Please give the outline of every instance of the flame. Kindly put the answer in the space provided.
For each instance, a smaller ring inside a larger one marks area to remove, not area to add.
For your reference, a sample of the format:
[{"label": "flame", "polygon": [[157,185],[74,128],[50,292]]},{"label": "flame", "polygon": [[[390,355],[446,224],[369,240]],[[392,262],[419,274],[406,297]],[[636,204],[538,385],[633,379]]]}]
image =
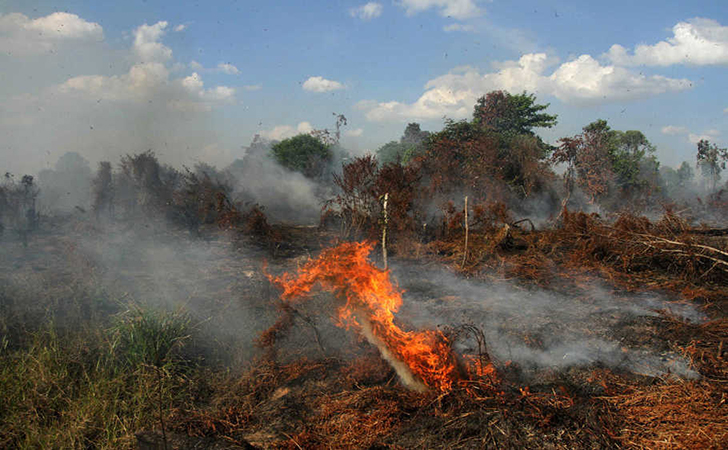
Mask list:
[{"label": "flame", "polygon": [[405,385],[417,391],[432,389],[447,391],[460,376],[448,339],[437,330],[405,331],[395,323],[395,314],[402,304],[402,292],[390,280],[389,272],[376,267],[366,259],[374,247],[372,242],[358,243],[344,243],[322,252],[320,256],[300,267],[295,277],[287,273],[279,277],[269,276],[270,280],[282,289],[281,300],[291,302],[307,297],[315,286],[334,293],[341,303],[337,310],[339,325],[348,329],[354,328],[379,349],[382,357],[391,364]]}]

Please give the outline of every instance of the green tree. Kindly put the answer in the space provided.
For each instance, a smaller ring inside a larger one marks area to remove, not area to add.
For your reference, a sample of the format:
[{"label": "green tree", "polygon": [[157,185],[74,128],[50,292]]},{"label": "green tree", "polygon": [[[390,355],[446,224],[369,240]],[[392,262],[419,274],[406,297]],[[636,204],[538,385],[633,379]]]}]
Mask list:
[{"label": "green tree", "polygon": [[702,174],[708,179],[711,184],[711,191],[715,191],[720,180],[722,170],[726,169],[726,160],[728,160],[728,149],[722,148],[718,148],[716,144],[712,144],[707,140],[700,140],[697,145],[697,165],[701,170]]},{"label": "green tree", "polygon": [[612,169],[616,176],[616,181],[620,189],[625,193],[633,193],[642,194],[656,188],[659,171],[659,163],[654,155],[655,148],[640,130],[629,130],[627,131],[613,131],[610,149],[610,158],[612,165]]},{"label": "green tree", "polygon": [[683,162],[677,170],[678,184],[680,187],[685,188],[689,186],[693,182],[694,176],[694,172],[691,166],[687,161],[683,161]]},{"label": "green tree", "polygon": [[378,161],[382,164],[397,163],[401,162],[408,148],[408,146],[397,141],[390,141],[379,148],[376,152]]},{"label": "green tree", "polygon": [[561,139],[561,147],[554,153],[553,162],[567,164],[567,171],[565,177],[567,186],[571,187],[576,183],[595,200],[606,197],[616,189],[621,196],[633,198],[648,195],[659,189],[660,182],[659,160],[654,156],[655,148],[641,131],[635,130],[621,131],[611,129],[606,120],[600,119],[585,126],[582,133],[572,138]]},{"label": "green tree", "polygon": [[536,97],[532,94],[523,93],[514,95],[503,91],[493,91],[479,98],[474,108],[473,119],[474,123],[484,128],[490,129],[502,135],[535,135],[533,128],[552,128],[557,122],[557,115],[552,115],[541,112],[549,107],[549,104],[536,104]]},{"label": "green tree", "polygon": [[398,163],[406,165],[410,161],[416,156],[422,153],[425,147],[427,140],[431,133],[427,131],[422,131],[419,123],[409,123],[399,141],[391,141],[381,147],[377,151],[377,158],[381,164]]},{"label": "green tree", "polygon": [[297,171],[310,178],[318,177],[322,175],[332,158],[331,148],[315,137],[308,134],[301,134],[284,140],[272,146],[271,153],[272,157],[281,165],[293,171]]}]

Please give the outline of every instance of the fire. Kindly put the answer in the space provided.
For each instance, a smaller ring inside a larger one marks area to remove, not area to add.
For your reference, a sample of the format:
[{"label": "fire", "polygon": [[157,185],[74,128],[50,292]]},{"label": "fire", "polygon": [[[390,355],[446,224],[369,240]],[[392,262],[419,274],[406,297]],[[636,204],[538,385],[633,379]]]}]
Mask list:
[{"label": "fire", "polygon": [[376,267],[366,259],[373,248],[373,243],[345,243],[324,251],[318,258],[310,261],[300,268],[295,277],[287,273],[279,277],[270,277],[271,281],[282,289],[281,300],[292,302],[306,297],[316,285],[334,293],[341,303],[337,311],[339,321],[337,325],[356,330],[379,349],[382,357],[392,365],[406,386],[419,391],[431,389],[447,391],[460,376],[448,339],[440,332],[435,330],[405,331],[395,323],[395,314],[402,304],[402,293],[390,280],[389,272]]}]

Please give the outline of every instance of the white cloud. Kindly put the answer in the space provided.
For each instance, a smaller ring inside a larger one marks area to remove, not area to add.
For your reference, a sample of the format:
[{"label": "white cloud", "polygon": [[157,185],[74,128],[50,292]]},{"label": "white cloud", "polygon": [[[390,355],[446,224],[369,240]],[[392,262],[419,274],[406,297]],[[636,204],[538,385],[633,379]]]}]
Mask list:
[{"label": "white cloud", "polygon": [[320,76],[312,76],[306,80],[303,84],[303,89],[307,91],[320,93],[343,89],[346,87],[342,83],[335,81],[326,79]]},{"label": "white cloud", "polygon": [[482,15],[484,11],[478,7],[475,0],[401,0],[400,5],[405,8],[407,15],[413,15],[431,9],[437,9],[439,14],[444,17],[449,17],[460,20],[472,18]]},{"label": "white cloud", "polygon": [[613,45],[606,55],[614,64],[625,65],[669,66],[675,64],[702,65],[715,65],[728,64],[728,26],[723,26],[715,20],[703,18],[695,18],[684,22],[680,22],[673,27],[673,36],[654,45],[638,45],[631,54],[623,47],[617,44]]},{"label": "white cloud", "polygon": [[262,85],[260,84],[256,84],[254,85],[246,85],[242,86],[243,89],[247,91],[257,91],[262,89]]},{"label": "white cloud", "polygon": [[161,63],[150,63],[146,64],[139,64],[132,66],[129,72],[123,75],[111,76],[92,75],[72,77],[58,87],[59,93],[79,93],[91,97],[115,101],[141,101],[153,95],[168,82],[169,70]]},{"label": "white cloud", "polygon": [[563,64],[548,78],[552,83],[551,88],[553,95],[563,101],[573,103],[598,103],[604,101],[615,101],[630,100],[648,97],[668,92],[677,92],[691,88],[691,82],[686,79],[675,79],[657,75],[648,76],[636,73],[624,68],[616,66],[603,66],[589,55],[583,55],[575,60]]},{"label": "white cloud", "polygon": [[167,21],[160,21],[153,25],[144,24],[138,27],[134,32],[134,38],[133,51],[135,55],[140,62],[165,62],[171,59],[172,55],[172,50],[160,42],[168,25]]},{"label": "white cloud", "polygon": [[364,130],[361,128],[355,128],[357,129],[348,130],[344,132],[344,135],[348,137],[359,137],[363,135]]},{"label": "white cloud", "polygon": [[217,67],[217,70],[223,73],[234,75],[239,74],[240,70],[235,66],[229,63],[219,63]]},{"label": "white cloud", "polygon": [[235,94],[235,89],[227,86],[218,86],[207,89],[204,88],[204,84],[200,76],[196,72],[191,75],[181,80],[180,83],[184,89],[189,95],[188,99],[180,98],[176,98],[170,102],[171,106],[178,109],[190,109],[207,111],[212,109],[212,105],[231,102],[234,98]]},{"label": "white cloud", "polygon": [[496,71],[483,74],[473,67],[462,67],[454,69],[449,73],[429,81],[426,85],[424,94],[411,105],[395,101],[379,103],[369,101],[361,102],[356,107],[366,111],[367,120],[375,121],[419,119],[423,120],[440,118],[446,116],[456,119],[468,117],[477,98],[492,90],[504,90],[512,92],[530,91],[542,95],[551,95],[566,103],[581,105],[595,104],[613,101],[625,101],[689,89],[691,85],[689,80],[668,78],[661,76],[644,76],[616,66],[604,66],[589,55],[584,55],[560,65],[549,74],[546,69],[556,64],[545,53],[524,54],[518,61],[508,61],[496,65]]},{"label": "white cloud", "polygon": [[176,26],[175,25],[174,30],[176,32],[181,32],[187,29],[188,25],[186,24],[180,24]]},{"label": "white cloud", "polygon": [[103,28],[97,23],[89,22],[74,14],[62,12],[57,12],[49,15],[32,20],[23,14],[15,13],[0,16],[0,51],[12,54],[29,54],[46,52],[54,49],[63,42],[76,41],[103,41]]},{"label": "white cloud", "polygon": [[728,114],[728,107],[724,109],[723,112],[726,114]]},{"label": "white cloud", "polygon": [[[56,91],[61,94],[76,95],[90,99],[101,99],[108,101],[140,103],[156,101],[166,104],[168,108],[184,111],[209,111],[215,106],[235,101],[235,89],[227,86],[217,86],[205,89],[202,78],[197,71],[186,77],[174,79],[170,78],[171,67],[167,64],[172,57],[172,51],[161,42],[168,22],[161,21],[153,25],[143,24],[135,30],[131,53],[139,62],[135,63],[127,73],[112,76],[88,75],[73,77],[56,87]],[[234,66],[221,64],[221,70],[231,72]],[[189,66],[202,67],[198,62],[192,61]]]},{"label": "white cloud", "polygon": [[223,73],[231,75],[237,75],[241,73],[239,69],[234,65],[230,63],[220,63],[214,68],[206,68],[200,63],[194,60],[192,60],[188,65],[191,69],[198,73],[202,72],[213,73]]},{"label": "white cloud", "polygon": [[693,133],[688,133],[688,141],[693,144],[697,144],[701,140],[716,141],[720,135],[720,131],[714,129],[710,129],[701,134]]},{"label": "white cloud", "polygon": [[309,133],[314,130],[312,126],[309,122],[305,121],[304,122],[300,122],[297,127],[297,131],[300,133]]},{"label": "white cloud", "polygon": [[456,23],[452,23],[443,27],[443,31],[448,32],[471,32],[475,29],[473,25],[467,24]]},{"label": "white cloud", "polygon": [[689,129],[683,126],[678,126],[668,125],[661,129],[661,133],[668,135],[680,135],[686,137],[687,141],[693,144],[697,144],[701,140],[715,141],[721,134],[719,130],[715,129],[709,129],[700,134],[691,132]]},{"label": "white cloud", "polygon": [[662,133],[668,135],[678,135],[685,134],[689,133],[689,130],[685,127],[681,126],[677,126],[670,125],[663,127],[661,130]]},{"label": "white cloud", "polygon": [[377,17],[381,16],[383,8],[382,4],[374,2],[369,2],[365,4],[355,8],[351,8],[349,12],[352,17],[358,18],[362,20],[370,20]]},{"label": "white cloud", "polygon": [[261,137],[271,140],[279,141],[301,134],[307,134],[314,130],[309,122],[303,121],[298,124],[295,128],[289,125],[279,125],[269,130],[264,130],[259,133]]}]

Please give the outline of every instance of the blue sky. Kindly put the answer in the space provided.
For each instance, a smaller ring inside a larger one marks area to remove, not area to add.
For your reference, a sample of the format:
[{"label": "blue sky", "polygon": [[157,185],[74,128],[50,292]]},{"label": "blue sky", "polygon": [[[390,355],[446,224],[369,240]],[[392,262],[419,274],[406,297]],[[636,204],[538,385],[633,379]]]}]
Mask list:
[{"label": "blue sky", "polygon": [[190,164],[201,160],[224,166],[240,155],[255,133],[278,140],[312,128],[332,127],[334,111],[350,119],[342,142],[356,153],[371,150],[399,136],[408,122],[420,122],[424,129],[440,130],[444,117],[467,118],[477,97],[495,89],[532,92],[560,118],[558,126],[541,134],[550,142],[578,132],[582,126],[599,118],[607,119],[614,129],[641,129],[656,146],[664,164],[694,161],[695,143],[701,136],[726,146],[728,121],[728,7],[720,2],[630,2],[425,0],[309,2],[189,1],[6,1],[0,4],[0,100],[6,106],[0,112],[0,154],[9,170],[26,171],[52,165],[64,151],[78,151],[93,163],[150,148],[172,164]]}]

